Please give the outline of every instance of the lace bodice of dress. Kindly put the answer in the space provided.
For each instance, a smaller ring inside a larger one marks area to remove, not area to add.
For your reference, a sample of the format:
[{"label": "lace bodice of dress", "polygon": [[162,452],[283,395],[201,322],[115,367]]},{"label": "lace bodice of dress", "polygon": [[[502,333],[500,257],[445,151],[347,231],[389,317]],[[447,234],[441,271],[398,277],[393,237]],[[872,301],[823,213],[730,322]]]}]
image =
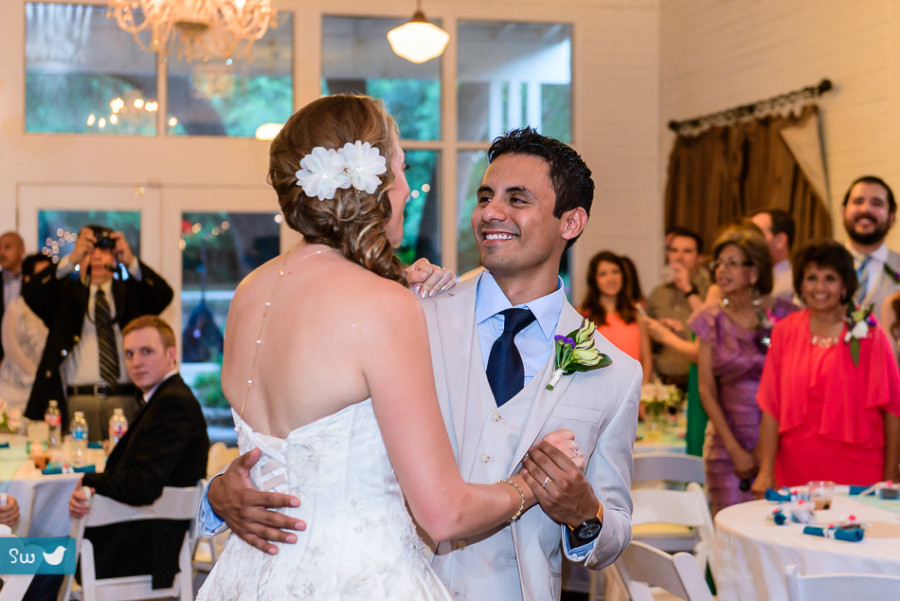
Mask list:
[{"label": "lace bodice of dress", "polygon": [[256,488],[295,495],[301,500],[300,507],[281,510],[308,523],[307,531],[298,533],[296,544],[280,544],[276,556],[267,555],[231,535],[225,550],[198,599],[312,599],[321,600],[356,599],[449,599],[449,595],[424,561],[424,546],[416,533],[390,463],[373,413],[371,400],[366,400],[298,429],[283,439],[254,432],[238,415],[234,414],[241,454],[259,446],[263,456],[250,473]]}]

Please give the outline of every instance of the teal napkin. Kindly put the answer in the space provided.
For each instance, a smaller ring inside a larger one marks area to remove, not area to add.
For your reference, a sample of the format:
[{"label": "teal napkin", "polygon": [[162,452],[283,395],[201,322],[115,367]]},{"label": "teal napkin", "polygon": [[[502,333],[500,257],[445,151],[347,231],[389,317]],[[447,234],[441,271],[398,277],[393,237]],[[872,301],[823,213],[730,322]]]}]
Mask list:
[{"label": "teal napkin", "polygon": [[[76,467],[72,467],[72,471],[76,473],[92,473],[96,472],[96,467],[92,464],[83,466]],[[42,470],[42,474],[47,475],[53,475],[60,474],[64,473],[63,468],[59,466],[53,467],[48,467]]]},{"label": "teal napkin", "polygon": [[813,526],[804,526],[803,533],[817,536],[853,542],[858,542],[864,539],[864,530],[861,528],[852,528],[848,529],[842,528],[825,528]]}]

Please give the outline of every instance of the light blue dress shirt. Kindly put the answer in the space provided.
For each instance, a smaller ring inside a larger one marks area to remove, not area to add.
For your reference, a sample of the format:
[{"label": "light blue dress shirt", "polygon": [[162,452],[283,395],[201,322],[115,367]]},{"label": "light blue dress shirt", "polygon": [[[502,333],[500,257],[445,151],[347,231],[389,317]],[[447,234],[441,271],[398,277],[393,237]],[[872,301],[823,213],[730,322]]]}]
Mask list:
[{"label": "light blue dress shirt", "polygon": [[515,343],[523,362],[526,386],[543,367],[552,354],[554,338],[562,308],[566,299],[561,278],[555,291],[547,295],[524,304],[512,305],[490,273],[485,271],[481,276],[477,286],[475,306],[475,315],[484,367],[486,369],[492,346],[502,333],[505,319],[499,313],[510,308],[529,308],[537,319],[516,335]]}]

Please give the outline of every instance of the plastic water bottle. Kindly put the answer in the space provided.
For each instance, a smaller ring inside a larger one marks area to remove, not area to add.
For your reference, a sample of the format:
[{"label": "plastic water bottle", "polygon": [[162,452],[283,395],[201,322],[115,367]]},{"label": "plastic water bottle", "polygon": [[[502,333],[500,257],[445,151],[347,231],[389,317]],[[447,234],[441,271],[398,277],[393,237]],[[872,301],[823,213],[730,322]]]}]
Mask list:
[{"label": "plastic water bottle", "polygon": [[48,445],[51,448],[56,448],[60,446],[62,437],[61,424],[61,414],[58,408],[58,402],[55,400],[50,400],[44,418],[49,430]]},{"label": "plastic water bottle", "polygon": [[88,441],[88,426],[82,411],[75,411],[70,426],[70,433],[72,440],[75,444],[75,456],[72,463],[77,466],[83,465],[86,460]]},{"label": "plastic water bottle", "polygon": [[128,423],[122,408],[114,408],[114,412],[109,421],[109,438],[111,446],[113,446],[118,443],[127,431],[128,427]]}]

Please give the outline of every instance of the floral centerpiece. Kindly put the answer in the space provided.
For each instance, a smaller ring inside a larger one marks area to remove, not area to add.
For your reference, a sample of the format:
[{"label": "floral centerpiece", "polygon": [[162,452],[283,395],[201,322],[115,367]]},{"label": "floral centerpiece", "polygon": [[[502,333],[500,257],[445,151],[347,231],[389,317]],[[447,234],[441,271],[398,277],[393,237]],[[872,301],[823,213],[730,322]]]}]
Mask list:
[{"label": "floral centerpiece", "polygon": [[644,384],[641,386],[641,403],[643,406],[646,419],[652,426],[658,424],[661,419],[671,411],[675,411],[681,407],[684,399],[683,393],[681,389],[674,385],[665,385],[657,381]]},{"label": "floral centerpiece", "polygon": [[0,398],[0,429],[3,429],[11,433],[17,433],[20,431],[22,424],[22,412],[17,409],[8,409],[4,401]]}]

